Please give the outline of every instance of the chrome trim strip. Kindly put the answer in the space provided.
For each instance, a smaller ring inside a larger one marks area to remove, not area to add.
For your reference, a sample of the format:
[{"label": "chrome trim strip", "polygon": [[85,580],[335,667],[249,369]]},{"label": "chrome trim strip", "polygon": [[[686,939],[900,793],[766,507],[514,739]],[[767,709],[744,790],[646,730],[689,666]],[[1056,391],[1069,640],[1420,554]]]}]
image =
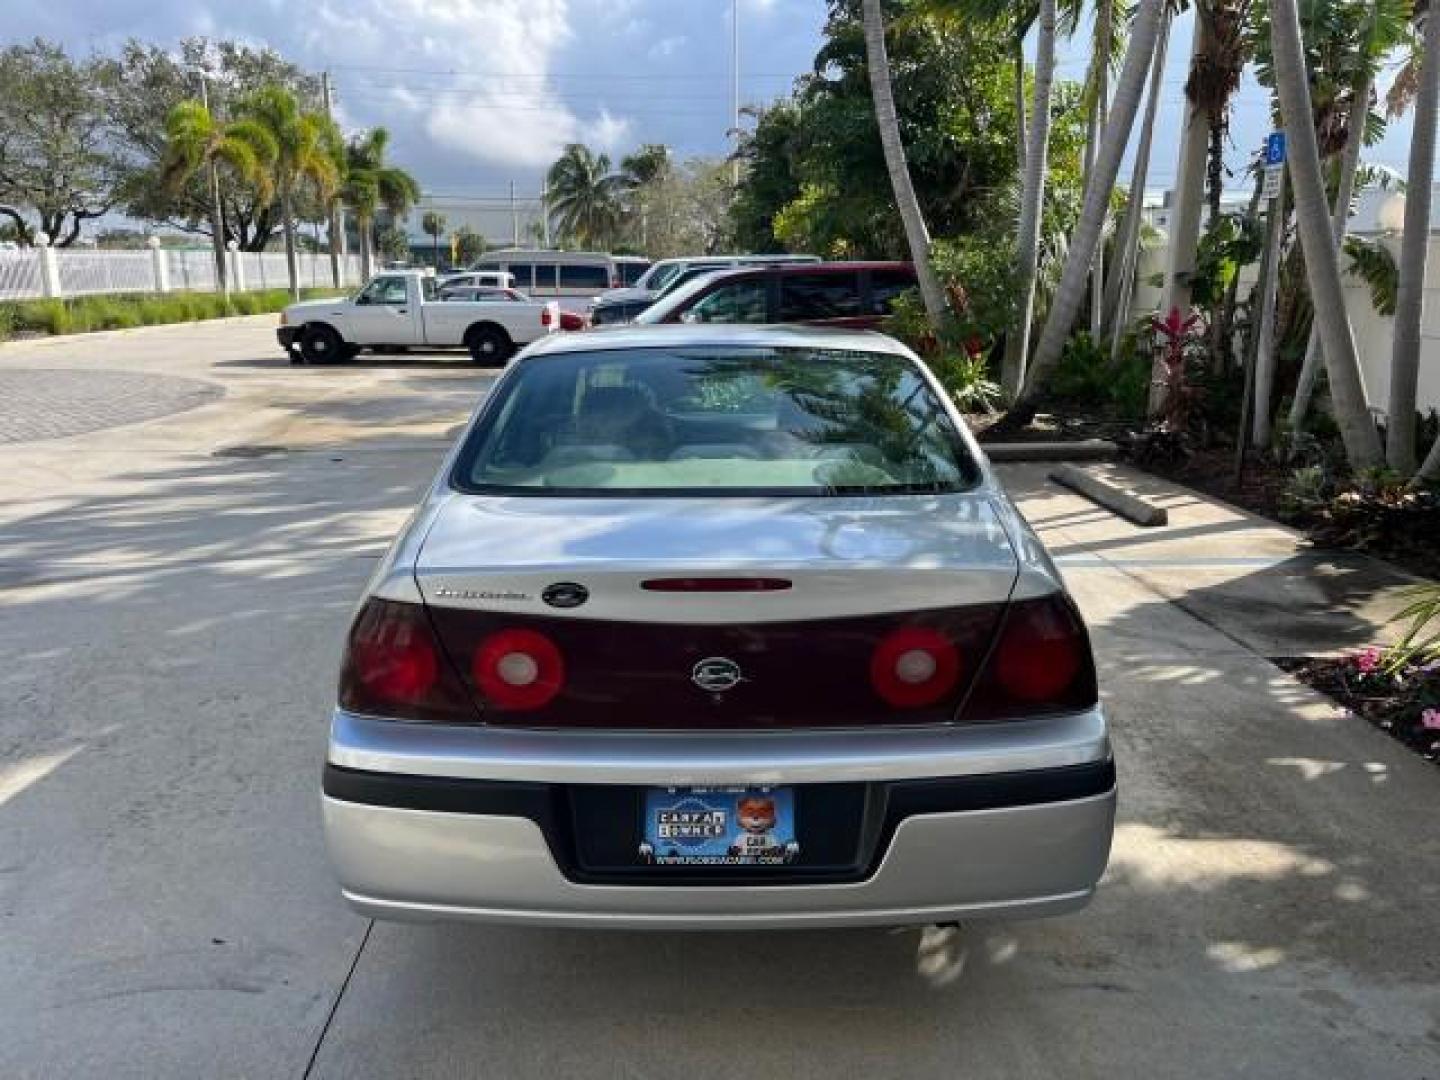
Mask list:
[{"label": "chrome trim strip", "polygon": [[834,729],[813,731],[625,732],[531,730],[402,723],[360,716],[337,709],[333,715],[328,760],[338,766],[375,772],[477,779],[562,783],[687,785],[852,782],[953,777],[1065,767],[1106,760],[1111,754],[1104,711],[1098,707],[1081,713],[1020,722],[936,728]]},{"label": "chrome trim strip", "polygon": [[1053,896],[955,905],[896,907],[875,910],[712,914],[584,912],[489,908],[382,900],[342,890],[343,899],[359,914],[383,920],[423,922],[456,920],[560,928],[629,930],[708,931],[785,929],[874,926],[914,926],[983,919],[1024,919],[1054,917],[1080,910],[1089,903],[1096,889],[1091,888]]}]

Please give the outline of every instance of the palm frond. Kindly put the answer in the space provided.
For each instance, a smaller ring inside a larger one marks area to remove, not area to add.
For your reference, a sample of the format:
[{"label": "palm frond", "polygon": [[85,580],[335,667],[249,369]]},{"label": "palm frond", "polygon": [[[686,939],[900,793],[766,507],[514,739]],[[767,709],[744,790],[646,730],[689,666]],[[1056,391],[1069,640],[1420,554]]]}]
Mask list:
[{"label": "palm frond", "polygon": [[1350,272],[1364,281],[1369,288],[1373,307],[1379,315],[1392,316],[1396,309],[1399,281],[1398,267],[1389,250],[1379,241],[1352,235],[1345,238],[1344,249],[1350,260]]}]

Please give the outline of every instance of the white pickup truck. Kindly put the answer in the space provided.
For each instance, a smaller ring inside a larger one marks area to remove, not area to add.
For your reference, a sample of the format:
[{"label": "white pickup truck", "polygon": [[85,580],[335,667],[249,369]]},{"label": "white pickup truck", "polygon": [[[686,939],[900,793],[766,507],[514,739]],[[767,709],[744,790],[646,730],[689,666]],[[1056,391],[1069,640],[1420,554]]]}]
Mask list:
[{"label": "white pickup truck", "polygon": [[557,303],[523,299],[471,301],[438,299],[436,278],[417,271],[396,271],[378,274],[354,297],[300,302],[283,309],[277,339],[294,363],[322,364],[352,358],[365,348],[389,350],[406,347],[467,349],[477,364],[501,364],[518,348],[560,328],[560,315]]}]

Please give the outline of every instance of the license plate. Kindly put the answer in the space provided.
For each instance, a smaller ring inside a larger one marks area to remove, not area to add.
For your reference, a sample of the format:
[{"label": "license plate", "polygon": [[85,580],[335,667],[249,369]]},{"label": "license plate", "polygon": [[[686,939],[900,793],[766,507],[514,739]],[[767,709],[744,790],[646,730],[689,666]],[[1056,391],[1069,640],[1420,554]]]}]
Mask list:
[{"label": "license plate", "polygon": [[728,787],[650,789],[646,795],[640,852],[641,861],[658,866],[720,866],[779,867],[792,863],[799,855],[792,788]]}]

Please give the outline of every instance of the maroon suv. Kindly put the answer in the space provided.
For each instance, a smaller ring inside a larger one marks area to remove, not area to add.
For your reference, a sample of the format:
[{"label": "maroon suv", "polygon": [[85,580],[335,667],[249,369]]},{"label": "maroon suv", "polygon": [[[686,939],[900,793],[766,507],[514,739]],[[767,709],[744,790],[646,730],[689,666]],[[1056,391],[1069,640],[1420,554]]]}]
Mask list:
[{"label": "maroon suv", "polygon": [[834,262],[830,263],[754,267],[718,272],[698,278],[659,300],[635,319],[636,324],[699,323],[805,324],[857,329],[876,329],[890,312],[895,296],[918,286],[913,265],[899,262]]}]

